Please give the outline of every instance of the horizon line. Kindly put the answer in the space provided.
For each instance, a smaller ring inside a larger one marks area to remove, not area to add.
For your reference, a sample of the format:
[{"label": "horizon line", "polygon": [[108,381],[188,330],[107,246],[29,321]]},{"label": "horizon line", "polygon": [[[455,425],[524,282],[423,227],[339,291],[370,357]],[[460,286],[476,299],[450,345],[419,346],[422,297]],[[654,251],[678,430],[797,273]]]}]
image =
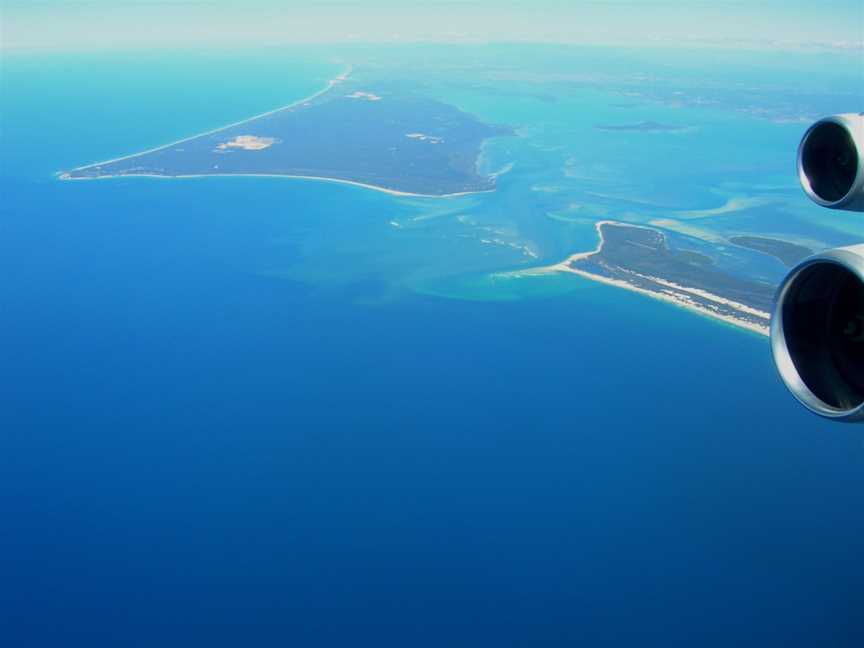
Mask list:
[{"label": "horizon line", "polygon": [[509,45],[563,47],[615,47],[627,49],[648,48],[743,49],[750,51],[792,51],[806,53],[856,53],[864,51],[864,39],[856,42],[842,41],[785,41],[736,38],[700,39],[659,38],[638,41],[626,40],[595,41],[591,40],[555,40],[496,38],[428,38],[376,40],[357,39],[280,42],[244,42],[207,44],[202,42],[151,45],[143,44],[117,45],[113,44],[69,47],[46,45],[30,45],[0,44],[0,53],[56,53],[112,51],[116,52],[165,51],[226,51],[328,47],[390,47],[428,45],[501,46]]}]

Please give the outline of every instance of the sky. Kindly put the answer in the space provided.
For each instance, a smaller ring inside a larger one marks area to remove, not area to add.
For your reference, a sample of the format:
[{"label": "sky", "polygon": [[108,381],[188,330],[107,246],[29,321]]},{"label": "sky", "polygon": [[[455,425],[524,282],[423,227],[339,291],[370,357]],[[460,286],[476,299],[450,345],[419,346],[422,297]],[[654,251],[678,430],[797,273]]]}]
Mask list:
[{"label": "sky", "polygon": [[841,48],[860,47],[864,40],[864,0],[646,0],[423,0],[315,0],[300,2],[289,0],[0,0],[0,37],[3,49],[48,49],[55,50],[277,45],[341,42],[473,42],[506,41],[629,44],[669,43],[674,44],[704,43],[737,46],[744,44],[799,47],[814,44]]}]

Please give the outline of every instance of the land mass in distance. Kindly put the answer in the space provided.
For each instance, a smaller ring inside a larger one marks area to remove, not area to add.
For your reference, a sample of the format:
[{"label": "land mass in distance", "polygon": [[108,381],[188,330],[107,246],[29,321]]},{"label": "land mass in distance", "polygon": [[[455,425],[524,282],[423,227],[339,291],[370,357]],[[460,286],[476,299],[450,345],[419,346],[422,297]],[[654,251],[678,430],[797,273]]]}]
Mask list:
[{"label": "land mass in distance", "polygon": [[479,173],[477,162],[485,139],[514,134],[510,127],[487,124],[453,106],[424,96],[368,86],[352,80],[348,71],[329,82],[324,90],[310,98],[250,119],[148,151],[77,168],[60,175],[62,179],[91,179],[122,176],[186,177],[216,175],[265,175],[321,179],[355,184],[399,194],[441,196],[494,190],[496,177]]}]

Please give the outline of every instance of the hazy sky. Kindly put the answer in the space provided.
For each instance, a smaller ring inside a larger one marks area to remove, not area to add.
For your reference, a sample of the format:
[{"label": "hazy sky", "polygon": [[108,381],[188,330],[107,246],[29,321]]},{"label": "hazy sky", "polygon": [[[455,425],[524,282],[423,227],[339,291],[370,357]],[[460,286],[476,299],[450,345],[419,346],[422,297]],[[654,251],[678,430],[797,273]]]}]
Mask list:
[{"label": "hazy sky", "polygon": [[416,2],[412,0],[326,0],[304,1],[248,0],[244,2],[221,0],[0,0],[3,48],[95,49],[132,47],[223,46],[271,45],[315,42],[460,41],[504,41],[622,43],[728,41],[779,42],[791,45],[816,42],[840,46],[860,45],[864,40],[864,0],[615,0],[595,1],[567,0],[460,0]]}]

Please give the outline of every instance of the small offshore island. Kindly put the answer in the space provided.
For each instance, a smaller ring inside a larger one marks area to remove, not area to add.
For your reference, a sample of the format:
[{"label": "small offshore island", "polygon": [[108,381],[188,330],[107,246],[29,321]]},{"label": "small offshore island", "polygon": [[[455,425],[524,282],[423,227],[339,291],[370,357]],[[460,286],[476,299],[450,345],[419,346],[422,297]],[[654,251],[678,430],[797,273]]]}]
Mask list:
[{"label": "small offshore island", "polygon": [[607,220],[598,222],[596,226],[600,242],[596,250],[572,255],[559,264],[515,272],[510,275],[534,275],[555,272],[569,272],[600,282],[638,292],[767,336],[774,289],[772,285],[734,276],[717,269],[712,259],[698,252],[671,249],[664,233],[657,229]]},{"label": "small offshore island", "polygon": [[495,190],[495,177],[479,174],[477,163],[483,143],[488,138],[515,134],[509,127],[486,124],[451,105],[418,95],[393,92],[352,82],[350,69],[329,82],[326,88],[315,95],[285,107],[216,130],[133,155],[79,167],[59,175],[63,181],[127,176],[186,177],[222,175],[262,175],[325,180],[354,184],[399,195],[446,196]]}]

